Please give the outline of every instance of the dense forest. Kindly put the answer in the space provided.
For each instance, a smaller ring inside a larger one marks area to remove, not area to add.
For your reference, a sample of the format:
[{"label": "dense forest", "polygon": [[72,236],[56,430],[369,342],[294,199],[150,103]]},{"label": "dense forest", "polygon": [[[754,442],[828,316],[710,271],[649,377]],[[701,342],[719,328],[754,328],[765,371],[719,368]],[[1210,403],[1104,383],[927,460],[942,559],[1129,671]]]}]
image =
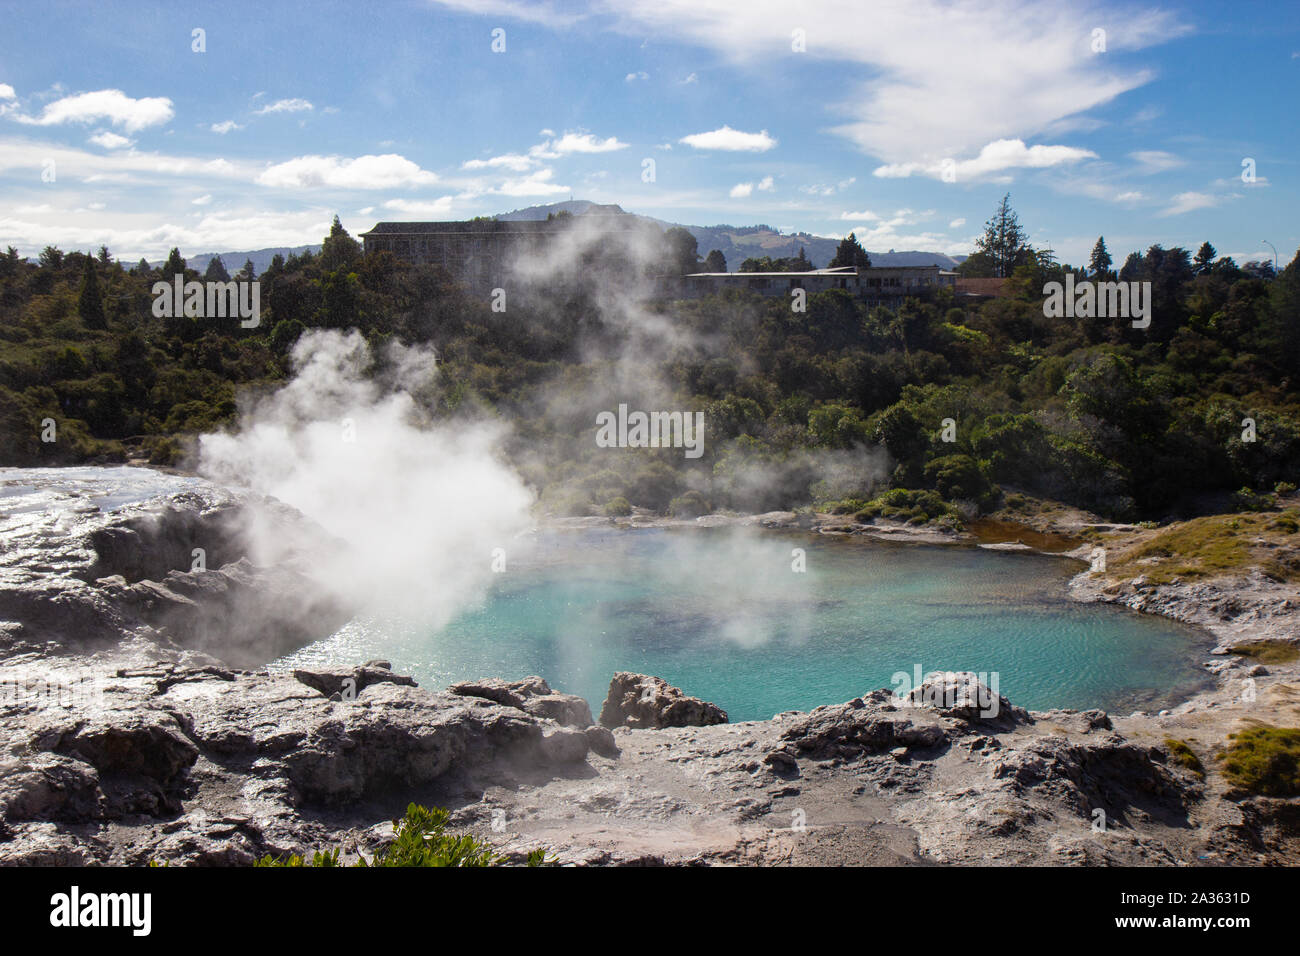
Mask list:
[{"label": "dense forest", "polygon": [[[731,292],[698,300],[635,302],[610,295],[621,273],[608,265],[595,280],[548,286],[500,311],[456,284],[441,268],[409,266],[386,253],[366,255],[337,220],[319,254],[275,260],[261,276],[262,324],[244,329],[238,319],[157,318],[150,286],[181,272],[195,280],[232,278],[218,258],[201,274],[187,269],[177,249],[162,268],[120,263],[103,247],[94,254],[46,248],[33,263],[11,248],[0,259],[0,465],[116,462],[143,456],[158,464],[184,465],[195,435],[236,424],[241,400],[290,376],[294,346],[309,329],[359,329],[380,362],[385,340],[431,344],[439,358],[438,387],[420,398],[432,421],[502,418],[512,426],[507,454],[538,491],[545,511],[570,514],[625,513],[633,505],[686,515],[722,508],[752,511],[803,506],[953,523],[1030,495],[1077,505],[1115,519],[1155,519],[1214,510],[1271,507],[1273,493],[1291,491],[1300,467],[1300,253],[1281,271],[1218,257],[1208,241],[1196,253],[1157,245],[1129,255],[1117,271],[1101,238],[1087,268],[1062,265],[1048,251],[1031,249],[1004,199],[964,272],[1006,277],[1005,296],[964,303],[949,290],[871,310],[843,291],[811,295],[802,313],[786,299]],[[691,461],[678,449],[607,450],[593,442],[595,414],[620,402],[647,409],[701,410],[706,414],[705,453]],[[1126,319],[1047,318],[1042,286],[1074,276],[1152,283],[1151,326],[1136,330]],[[697,258],[693,239],[671,236],[668,262]],[[854,242],[836,257],[860,262]],[[254,278],[250,263],[233,278]]]}]

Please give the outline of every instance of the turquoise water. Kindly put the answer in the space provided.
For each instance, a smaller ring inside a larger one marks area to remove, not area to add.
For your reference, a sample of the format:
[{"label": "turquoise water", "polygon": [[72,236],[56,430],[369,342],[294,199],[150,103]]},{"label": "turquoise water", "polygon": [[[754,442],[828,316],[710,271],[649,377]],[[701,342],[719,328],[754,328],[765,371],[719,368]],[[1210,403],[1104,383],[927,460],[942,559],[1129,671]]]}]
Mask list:
[{"label": "turquoise water", "polygon": [[[542,675],[557,690],[580,694],[598,711],[615,670],[651,673],[725,708],[733,721],[769,717],[778,712],[844,701],[891,683],[895,673],[957,669],[998,674],[999,690],[1016,704],[1034,709],[1100,707],[1120,713],[1168,704],[1209,685],[1199,665],[1213,641],[1195,628],[1109,606],[1077,604],[1066,597],[1066,581],[1084,566],[1068,560],[966,547],[926,546],[718,529],[545,532],[512,550],[487,599],[435,634],[395,622],[356,621],[334,636],[277,663],[281,666],[309,663],[351,664],[381,656],[431,688],[475,677]],[[803,549],[805,572],[795,572],[796,549]]]}]

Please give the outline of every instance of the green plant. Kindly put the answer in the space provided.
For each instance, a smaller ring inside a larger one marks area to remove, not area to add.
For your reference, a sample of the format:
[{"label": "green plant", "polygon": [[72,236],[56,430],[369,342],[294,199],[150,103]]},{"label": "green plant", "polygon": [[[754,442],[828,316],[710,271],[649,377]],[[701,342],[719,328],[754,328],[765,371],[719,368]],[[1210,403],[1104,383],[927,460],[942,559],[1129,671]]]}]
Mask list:
[{"label": "green plant", "polygon": [[611,499],[604,505],[604,515],[612,517],[626,516],[632,514],[632,507],[625,497],[619,496]]},{"label": "green plant", "polygon": [[1225,776],[1233,785],[1258,794],[1277,797],[1300,796],[1300,729],[1264,725],[1229,734],[1229,743],[1223,756]]},{"label": "green plant", "polygon": [[1170,737],[1166,737],[1164,742],[1171,755],[1174,762],[1188,769],[1204,780],[1205,774],[1204,765],[1186,741]]},{"label": "green plant", "polygon": [[698,491],[692,490],[686,492],[682,495],[672,499],[668,508],[669,514],[674,517],[683,518],[692,518],[711,513],[711,507]]},{"label": "green plant", "polygon": [[[428,808],[412,803],[401,820],[394,821],[394,837],[391,843],[368,862],[362,857],[354,866],[366,868],[389,867],[484,867],[505,865],[505,858],[495,853],[489,844],[469,834],[453,835],[445,831],[450,812],[442,808]],[[299,854],[292,854],[278,858],[267,855],[256,861],[254,866],[305,868],[339,867],[339,848],[315,852],[309,861]],[[539,849],[528,853],[526,866],[540,866],[554,862],[554,858],[547,858],[544,850]]]}]

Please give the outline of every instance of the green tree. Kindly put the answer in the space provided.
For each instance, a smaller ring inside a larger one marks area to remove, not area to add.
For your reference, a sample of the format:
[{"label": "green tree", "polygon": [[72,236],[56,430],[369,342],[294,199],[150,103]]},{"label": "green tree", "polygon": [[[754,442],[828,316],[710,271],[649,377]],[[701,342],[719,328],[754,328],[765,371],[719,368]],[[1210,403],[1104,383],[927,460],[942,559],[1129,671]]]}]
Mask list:
[{"label": "green tree", "polygon": [[230,276],[224,265],[220,256],[213,256],[209,261],[206,268],[204,276],[204,281],[212,281],[225,282],[230,281]]},{"label": "green tree", "polygon": [[82,283],[78,300],[78,312],[85,326],[90,329],[105,329],[107,325],[106,317],[94,259],[86,255]]},{"label": "green tree", "polygon": [[1099,237],[1091,253],[1089,263],[1089,274],[1095,279],[1104,280],[1109,277],[1113,261],[1105,245],[1104,237]]},{"label": "green tree", "polygon": [[[872,263],[867,252],[857,240],[855,234],[851,233],[840,242],[835,255],[829,263],[829,268],[848,267],[855,266],[861,269],[869,268]],[[800,257],[807,261],[801,248]]]},{"label": "green tree", "polygon": [[1211,271],[1218,253],[1213,246],[1206,240],[1200,247],[1193,261],[1194,272],[1198,275]]},{"label": "green tree", "polygon": [[1020,224],[1017,215],[1009,205],[1009,192],[1003,198],[993,216],[986,222],[984,233],[976,243],[976,252],[987,257],[991,263],[996,277],[1009,277],[1017,266],[1025,263],[1029,249],[1026,235]]},{"label": "green tree", "polygon": [[325,271],[332,271],[343,269],[348,272],[362,255],[362,246],[344,229],[339,217],[335,214],[330,232],[323,242],[320,257],[321,268]]},{"label": "green tree", "polygon": [[727,266],[725,256],[720,250],[714,249],[708,255],[705,259],[704,266],[705,271],[721,273],[727,271]]},{"label": "green tree", "polygon": [[671,227],[664,233],[665,257],[665,265],[669,274],[680,275],[698,272],[700,268],[698,252],[698,241],[692,233],[682,227]]},{"label": "green tree", "polygon": [[38,260],[41,267],[56,270],[62,267],[64,255],[57,247],[48,244],[39,255]]},{"label": "green tree", "polygon": [[180,256],[179,248],[173,247],[162,269],[162,275],[170,280],[175,275],[184,275],[186,270],[186,260]]}]

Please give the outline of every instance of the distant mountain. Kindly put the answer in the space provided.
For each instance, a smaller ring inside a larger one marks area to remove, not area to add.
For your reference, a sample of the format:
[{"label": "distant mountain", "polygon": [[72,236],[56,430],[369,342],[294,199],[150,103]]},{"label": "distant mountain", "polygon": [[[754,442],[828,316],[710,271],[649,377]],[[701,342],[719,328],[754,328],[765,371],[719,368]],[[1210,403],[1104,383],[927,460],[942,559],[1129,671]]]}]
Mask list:
[{"label": "distant mountain", "polygon": [[[720,225],[700,226],[671,222],[649,217],[637,216],[666,228],[679,226],[688,230],[696,237],[701,258],[714,248],[723,252],[729,270],[737,271],[746,258],[797,256],[800,246],[815,267],[826,267],[835,254],[839,240],[805,233],[783,233],[767,225],[745,226]],[[608,212],[623,212],[617,205],[600,205],[584,200],[571,200],[533,206],[498,215],[499,220],[545,220],[548,215],[564,211],[577,215]],[[868,250],[873,266],[892,266],[938,265],[945,269],[954,269],[966,257],[920,251],[884,251]]]},{"label": "distant mountain", "polygon": [[[187,267],[201,272],[205,271],[210,260],[219,255],[228,273],[232,275],[244,266],[245,261],[251,260],[258,276],[268,268],[274,256],[278,254],[286,258],[293,253],[299,255],[309,250],[314,254],[320,252],[321,244],[292,247],[277,247],[250,251],[207,253],[185,257]],[[164,265],[166,259],[149,263],[154,269]]]},{"label": "distant mountain", "polygon": [[[637,218],[652,222],[665,229],[676,226],[687,229],[696,237],[701,258],[716,248],[724,254],[729,271],[737,271],[746,258],[797,256],[800,246],[816,268],[826,267],[835,254],[839,240],[805,233],[783,233],[767,225],[743,226],[724,225],[698,226],[670,222],[638,214]],[[220,255],[227,270],[233,275],[250,258],[258,274],[266,270],[274,255],[300,254],[305,251],[320,252],[321,245],[271,248],[247,252],[208,253],[187,257],[187,265],[202,272],[214,255]],[[626,214],[615,204],[599,204],[584,200],[570,200],[522,208],[495,217],[504,221],[539,221],[561,211],[576,215]],[[965,257],[925,251],[884,251],[868,250],[873,266],[904,266],[937,265],[944,269],[954,269]],[[370,228],[370,223],[361,228],[349,230],[355,235]],[[151,263],[155,268],[163,262]]]}]

